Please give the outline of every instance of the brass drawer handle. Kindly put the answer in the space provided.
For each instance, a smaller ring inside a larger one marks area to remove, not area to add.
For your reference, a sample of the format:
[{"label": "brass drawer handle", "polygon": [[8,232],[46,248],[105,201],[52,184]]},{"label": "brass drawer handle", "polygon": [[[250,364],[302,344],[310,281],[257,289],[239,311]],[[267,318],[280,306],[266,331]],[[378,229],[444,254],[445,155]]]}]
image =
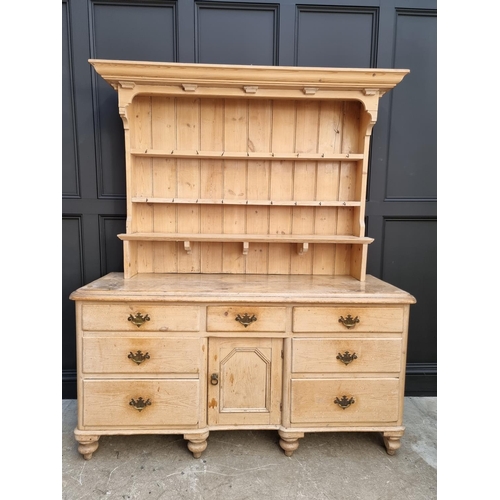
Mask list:
[{"label": "brass drawer handle", "polygon": [[149,398],[145,401],[142,397],[138,397],[137,401],[133,399],[129,402],[129,405],[133,406],[134,408],[140,412],[152,404]]},{"label": "brass drawer handle", "polygon": [[346,365],[350,364],[353,360],[357,359],[357,357],[356,353],[350,354],[349,351],[345,351],[344,354],[339,353],[336,357],[336,359],[340,361]]},{"label": "brass drawer handle", "polygon": [[219,380],[218,379],[218,375],[217,373],[213,373],[211,376],[211,380],[210,380],[212,385],[218,385]]},{"label": "brass drawer handle", "polygon": [[131,313],[130,316],[129,314],[128,321],[132,322],[135,326],[139,327],[143,325],[146,321],[150,321],[150,317],[147,313],[144,317],[142,313],[138,312],[134,317]]},{"label": "brass drawer handle", "polygon": [[338,321],[344,325],[347,329],[353,329],[356,324],[360,322],[360,320],[358,316],[357,315],[354,319],[350,314],[345,318],[341,315]]},{"label": "brass drawer handle", "polygon": [[344,395],[340,399],[337,397],[335,398],[334,403],[340,406],[344,410],[350,406],[355,403],[355,401],[353,397],[348,398]]},{"label": "brass drawer handle", "polygon": [[235,320],[242,324],[245,328],[252,323],[256,321],[257,321],[257,317],[253,314],[251,317],[248,313],[244,313],[242,317],[239,313],[236,317]]},{"label": "brass drawer handle", "polygon": [[138,365],[147,360],[151,358],[148,352],[144,353],[141,352],[143,351],[138,350],[135,354],[131,352],[129,353],[128,358],[129,359],[130,359]]}]

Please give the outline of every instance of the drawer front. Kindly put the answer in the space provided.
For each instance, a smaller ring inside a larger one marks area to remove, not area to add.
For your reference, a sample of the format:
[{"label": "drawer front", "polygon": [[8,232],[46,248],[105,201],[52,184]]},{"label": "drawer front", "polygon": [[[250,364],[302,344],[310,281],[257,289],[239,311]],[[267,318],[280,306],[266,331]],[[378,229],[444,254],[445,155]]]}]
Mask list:
[{"label": "drawer front", "polygon": [[83,341],[83,372],[87,374],[94,373],[134,374],[157,373],[172,373],[195,374],[199,373],[203,353],[201,341],[197,339],[161,338],[141,338],[85,337]]},{"label": "drawer front", "polygon": [[158,331],[163,332],[174,331],[199,331],[200,321],[200,309],[196,306],[173,306],[132,303],[128,304],[83,304],[82,311],[82,328],[86,331],[131,331],[139,333],[146,331]]},{"label": "drawer front", "polygon": [[284,332],[286,327],[286,307],[265,307],[243,306],[215,306],[207,308],[207,331],[236,332]]},{"label": "drawer front", "polygon": [[88,427],[99,426],[127,428],[154,426],[192,426],[198,424],[199,406],[199,380],[154,380],[144,381],[116,380],[100,381],[85,380],[83,384],[83,425]]},{"label": "drawer front", "polygon": [[[400,413],[399,402],[399,379],[342,379],[338,380],[326,379],[294,379],[291,384],[291,423],[296,424],[362,424],[393,422],[397,421]],[[352,399],[351,404],[347,406]]]},{"label": "drawer front", "polygon": [[370,372],[399,373],[401,369],[402,350],[402,339],[372,339],[368,340],[358,339],[339,339],[293,338],[292,343],[292,371],[306,373],[365,373]]},{"label": "drawer front", "polygon": [[293,312],[293,332],[372,332],[376,333],[397,332],[403,332],[403,323],[404,311],[402,307],[366,307],[344,305],[346,306],[324,307],[294,307]]}]

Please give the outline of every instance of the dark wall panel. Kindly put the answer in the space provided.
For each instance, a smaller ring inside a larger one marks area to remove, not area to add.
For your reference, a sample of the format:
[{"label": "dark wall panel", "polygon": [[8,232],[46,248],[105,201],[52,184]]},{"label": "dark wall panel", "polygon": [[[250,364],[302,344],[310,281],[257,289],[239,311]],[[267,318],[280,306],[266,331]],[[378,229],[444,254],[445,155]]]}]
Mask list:
[{"label": "dark wall panel", "polygon": [[408,68],[412,71],[391,93],[392,109],[388,158],[387,198],[436,198],[437,194],[436,165],[437,157],[437,123],[435,110],[437,106],[437,56],[436,51],[437,41],[436,26],[437,22],[435,12],[401,10],[397,12],[395,57],[393,67]]},{"label": "dark wall panel", "polygon": [[62,117],[62,191],[64,197],[74,197],[79,196],[77,151],[76,144],[75,115],[73,96],[74,91],[72,73],[72,64],[70,52],[71,45],[70,34],[69,9],[67,2],[63,2],[62,7]]},{"label": "dark wall panel", "polygon": [[272,65],[277,65],[278,53],[277,32],[278,11],[276,6],[260,4],[240,4],[227,2],[221,3],[197,3],[196,20],[197,27],[196,34],[196,61],[202,63]]},{"label": "dark wall panel", "polygon": [[117,236],[118,234],[125,233],[126,223],[126,216],[100,216],[99,223],[101,243],[101,273],[104,275],[110,272],[123,272],[123,242]]},{"label": "dark wall panel", "polygon": [[78,288],[84,285],[83,278],[82,245],[82,226],[80,217],[63,217],[62,222],[62,243],[63,247],[62,256],[63,282],[62,283],[62,310],[63,318],[62,327],[64,332],[72,332],[72,335],[63,335],[62,348],[63,365],[63,370],[74,369],[76,366],[76,347],[75,326],[75,307],[74,302],[68,299],[71,293]]},{"label": "dark wall panel", "polygon": [[303,66],[332,67],[374,67],[376,63],[376,45],[378,25],[378,9],[370,9],[335,7],[317,7],[313,8],[299,7],[297,11],[296,42],[296,65]]},{"label": "dark wall panel", "polygon": [[421,219],[385,219],[382,279],[412,293],[418,302],[411,306],[410,315],[408,358],[408,363],[437,363],[437,266],[436,262],[437,246],[437,221]]},{"label": "dark wall panel", "polygon": [[[122,2],[93,2],[91,16],[92,27],[91,31],[92,41],[91,48],[92,58],[128,60],[169,61],[177,61],[177,46],[175,2]],[[103,79],[94,75],[95,96],[94,96],[99,198],[125,198],[125,186],[123,124],[117,112],[118,107],[117,94]]]},{"label": "dark wall panel", "polygon": [[92,2],[93,40],[94,51],[93,57],[105,59],[118,59],[156,61],[174,61],[176,57],[176,41],[175,2],[139,2],[111,1],[109,2]]}]

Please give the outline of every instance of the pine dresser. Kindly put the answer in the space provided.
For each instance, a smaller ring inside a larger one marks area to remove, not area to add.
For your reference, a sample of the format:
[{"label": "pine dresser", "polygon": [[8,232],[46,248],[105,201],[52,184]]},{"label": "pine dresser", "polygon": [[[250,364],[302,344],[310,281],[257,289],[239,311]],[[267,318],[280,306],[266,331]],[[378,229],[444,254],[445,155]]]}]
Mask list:
[{"label": "pine dresser", "polygon": [[409,310],[415,299],[411,294],[366,273],[367,251],[372,238],[365,236],[365,210],[371,130],[376,122],[379,98],[402,81],[408,70],[241,66],[101,60],[89,60],[96,73],[118,91],[118,112],[124,124],[127,213],[126,232],[117,236],[123,241],[124,272],[108,274],[70,294],[76,305],[78,420],[75,436],[81,456],[90,460],[102,435],[182,434],[195,459],[202,456],[210,431],[238,429],[276,429],[283,452],[290,457],[307,432],[380,432],[388,454],[396,452],[404,432],[403,413]]}]

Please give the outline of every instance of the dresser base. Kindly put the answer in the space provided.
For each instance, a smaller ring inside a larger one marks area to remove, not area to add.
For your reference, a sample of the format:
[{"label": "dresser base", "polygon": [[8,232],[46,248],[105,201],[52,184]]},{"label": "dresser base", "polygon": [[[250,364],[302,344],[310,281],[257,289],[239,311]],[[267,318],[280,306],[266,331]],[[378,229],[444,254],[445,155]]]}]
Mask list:
[{"label": "dresser base", "polygon": [[404,432],[403,421],[404,390],[409,307],[414,301],[412,295],[369,275],[364,283],[348,277],[200,275],[141,275],[127,280],[119,273],[112,273],[72,293],[76,306],[78,367],[78,423],[75,433],[79,451],[87,461],[97,449],[100,435],[167,434],[183,435],[193,456],[198,459],[207,447],[208,432],[232,430],[276,430],[279,436],[279,444],[286,456],[292,456],[306,432],[380,432],[388,454],[395,454]]}]

